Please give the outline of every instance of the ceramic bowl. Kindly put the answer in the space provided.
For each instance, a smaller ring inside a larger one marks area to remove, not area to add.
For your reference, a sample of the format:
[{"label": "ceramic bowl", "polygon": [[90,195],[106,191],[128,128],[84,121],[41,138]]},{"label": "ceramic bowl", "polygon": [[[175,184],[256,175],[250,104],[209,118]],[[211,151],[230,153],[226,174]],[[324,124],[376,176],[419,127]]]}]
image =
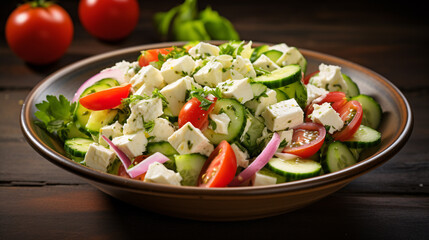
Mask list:
[{"label": "ceramic bowl", "polygon": [[349,182],[381,165],[395,155],[404,145],[411,134],[413,123],[412,111],[409,104],[403,94],[389,81],[375,72],[354,63],[332,56],[304,49],[300,49],[308,61],[307,74],[316,71],[320,63],[331,64],[341,66],[343,72],[350,76],[358,85],[362,93],[372,96],[379,102],[384,112],[380,130],[383,136],[380,146],[365,152],[360,161],[356,164],[340,171],[302,180],[269,186],[225,188],[211,189],[192,187],[180,187],[142,182],[100,172],[78,164],[69,159],[65,155],[62,144],[47,134],[34,124],[35,104],[45,100],[46,95],[63,95],[70,99],[81,84],[90,77],[105,68],[109,67],[122,60],[135,61],[141,50],[166,47],[173,45],[180,46],[183,42],[173,42],[138,46],[101,54],[79,61],[56,72],[49,76],[37,85],[30,93],[26,99],[22,109],[20,120],[22,130],[26,139],[33,148],[44,157],[53,163],[66,170],[82,177],[95,187],[104,192],[118,199],[153,212],[181,218],[216,221],[230,221],[260,218],[282,214],[301,208],[321,199],[346,186]]}]

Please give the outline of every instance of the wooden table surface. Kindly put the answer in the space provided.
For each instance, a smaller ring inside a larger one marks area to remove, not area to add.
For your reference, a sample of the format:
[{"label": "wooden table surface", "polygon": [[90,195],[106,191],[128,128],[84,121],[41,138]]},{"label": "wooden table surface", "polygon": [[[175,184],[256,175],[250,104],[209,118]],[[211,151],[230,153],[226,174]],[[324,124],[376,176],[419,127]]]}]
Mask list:
[{"label": "wooden table surface", "polygon": [[[181,1],[141,1],[140,20],[134,32],[126,39],[117,43],[107,43],[96,40],[83,29],[77,17],[77,1],[58,1],[72,16],[75,28],[74,39],[66,54],[57,62],[45,67],[36,67],[25,64],[10,51],[3,36],[6,19],[18,1],[6,1],[0,10],[2,36],[0,43],[0,239],[121,239],[134,237],[167,238],[206,238],[213,239],[246,237],[264,239],[270,238],[305,239],[324,237],[339,239],[429,239],[429,113],[429,79],[428,75],[429,37],[429,23],[426,10],[419,1],[396,2],[360,1],[326,2],[287,1],[255,3],[251,1],[212,1],[211,6],[232,21],[242,39],[275,43],[284,42],[289,45],[330,54],[352,61],[371,69],[387,78],[403,92],[412,106],[415,118],[413,134],[403,149],[385,164],[369,173],[358,178],[341,190],[301,210],[278,216],[259,220],[236,222],[202,222],[172,218],[135,208],[100,192],[82,179],[50,163],[32,149],[22,135],[18,119],[23,101],[33,86],[53,72],[74,62],[96,54],[131,46],[159,42],[150,20],[154,12],[166,10]],[[207,1],[199,1],[200,9],[207,5]]]}]

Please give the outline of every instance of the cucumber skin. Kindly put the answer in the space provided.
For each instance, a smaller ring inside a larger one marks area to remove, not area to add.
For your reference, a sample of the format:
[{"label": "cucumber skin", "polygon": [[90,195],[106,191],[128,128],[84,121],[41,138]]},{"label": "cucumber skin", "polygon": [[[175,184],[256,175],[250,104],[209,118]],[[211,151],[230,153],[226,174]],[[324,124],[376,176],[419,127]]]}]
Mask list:
[{"label": "cucumber skin", "polygon": [[342,72],[342,76],[346,83],[348,88],[346,92],[348,98],[354,97],[360,94],[360,91],[357,84],[347,75],[343,73]]},{"label": "cucumber skin", "polygon": [[74,141],[81,140],[85,141],[85,142],[89,143],[88,146],[89,148],[89,144],[95,142],[90,139],[86,138],[70,138],[72,139],[67,139],[64,143],[64,149],[66,153],[74,157],[81,158],[85,157],[86,153],[86,152],[84,153],[78,150],[76,150],[69,145],[72,145]]},{"label": "cucumber skin", "polygon": [[[375,99],[368,95],[362,94],[359,95],[352,98],[351,99],[351,100],[355,100],[359,102],[359,104],[360,102],[363,109],[364,119],[363,118],[362,120],[362,124],[374,129],[378,129],[383,117],[383,113],[382,109],[380,105]],[[372,103],[375,108],[380,116],[376,122],[374,123],[364,122],[365,116],[365,109],[369,108],[368,107],[365,103],[364,105],[363,102],[362,98],[363,98]]]},{"label": "cucumber skin", "polygon": [[357,132],[361,130],[363,126],[363,128],[370,129],[367,131],[370,131],[370,134],[374,134],[378,136],[378,138],[374,141],[370,142],[366,142],[360,141],[353,136],[352,137],[352,138],[346,141],[343,141],[344,144],[350,148],[368,148],[376,146],[381,143],[381,133],[369,127],[362,125],[360,125],[358,130]]},{"label": "cucumber skin", "polygon": [[177,173],[178,171],[182,178],[181,184],[185,186],[197,186],[199,176],[202,168],[203,168],[204,164],[207,159],[206,157],[200,154],[198,154],[192,153],[194,154],[188,154],[176,155],[174,156],[174,160],[176,164],[176,167]]},{"label": "cucumber skin", "polygon": [[[335,141],[328,146],[326,151],[323,155],[321,163],[323,171],[326,173],[329,173],[341,170],[350,166],[356,163],[357,161],[353,154],[344,143],[337,141]],[[334,170],[332,166],[330,165],[328,157],[329,153],[333,150],[331,148],[335,147],[336,145],[340,145],[341,147],[345,147],[349,153],[349,154],[353,159],[353,163],[348,165],[341,169]]]},{"label": "cucumber skin", "polygon": [[269,161],[267,165],[266,165],[268,169],[277,174],[284,177],[286,182],[299,180],[314,177],[320,175],[322,169],[322,165],[320,165],[319,171],[312,172],[306,173],[298,173],[286,172],[279,170],[271,165]]},{"label": "cucumber skin", "polygon": [[[260,76],[255,78],[255,82],[261,83],[272,89],[277,88],[279,88],[293,83],[301,80],[302,75],[300,66],[296,64],[291,64],[293,65],[288,65],[282,68],[275,70],[269,74]],[[270,77],[275,72],[287,67],[292,67],[294,66],[298,67],[301,71],[298,71],[294,74],[280,79],[270,80],[263,80]]]}]

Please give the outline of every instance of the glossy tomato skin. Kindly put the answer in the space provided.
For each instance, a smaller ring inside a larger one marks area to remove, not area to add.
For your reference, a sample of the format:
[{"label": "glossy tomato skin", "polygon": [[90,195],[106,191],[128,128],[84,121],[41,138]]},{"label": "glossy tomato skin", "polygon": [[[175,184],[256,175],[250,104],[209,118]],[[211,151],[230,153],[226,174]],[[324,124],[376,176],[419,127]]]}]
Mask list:
[{"label": "glossy tomato skin", "polygon": [[6,23],[6,40],[12,51],[26,62],[37,65],[41,65],[51,63],[57,60],[63,56],[72,41],[73,35],[73,23],[68,13],[63,8],[56,4],[46,3],[42,6],[32,6],[30,2],[21,5],[12,12]]},{"label": "glossy tomato skin", "polygon": [[235,154],[229,143],[227,141],[223,140],[214,150],[206,161],[202,169],[198,179],[198,186],[210,188],[215,187],[225,187],[231,182],[235,175],[237,168],[237,163]]},{"label": "glossy tomato skin", "polygon": [[158,61],[158,56],[159,54],[166,55],[172,50],[174,49],[172,48],[161,48],[159,49],[153,49],[142,51],[142,52],[138,59],[138,64],[139,62],[140,67],[142,67],[146,66],[150,64],[150,62]]},{"label": "glossy tomato skin", "polygon": [[306,86],[309,82],[310,78],[319,73],[321,71],[316,71],[302,78],[303,85],[304,83]]},{"label": "glossy tomato skin", "polygon": [[198,128],[203,131],[207,128],[209,122],[208,119],[209,115],[212,111],[214,107],[217,100],[217,98],[213,96],[208,96],[207,99],[213,102],[207,110],[204,110],[204,109],[200,107],[201,103],[200,100],[199,100],[195,97],[191,99],[184,105],[179,113],[178,120],[178,122],[179,128],[186,124],[188,122],[190,122],[194,127]]},{"label": "glossy tomato skin", "polygon": [[127,84],[127,85],[116,87],[114,87],[104,90],[87,95],[79,99],[79,103],[83,106],[88,109],[97,111],[102,110],[111,109],[121,104],[122,99],[127,98],[129,94],[132,84]]},{"label": "glossy tomato skin", "polygon": [[[302,158],[307,158],[315,154],[323,145],[326,134],[326,130],[323,125],[317,123],[307,122],[309,123],[304,123],[297,126],[293,129],[292,144],[284,148],[282,152],[296,155]],[[295,143],[307,141],[304,135],[305,131],[317,131],[318,133],[317,137],[309,142],[310,143],[303,144],[299,146],[294,146]]]},{"label": "glossy tomato skin", "polygon": [[[338,141],[345,141],[351,138],[358,129],[361,124],[363,116],[363,110],[361,104],[357,101],[354,100],[350,101],[339,110],[339,114],[341,118],[344,122],[348,122],[348,123],[341,131],[333,133],[333,138]],[[352,117],[354,118],[350,119],[350,114],[351,110],[355,112]]]},{"label": "glossy tomato skin", "polygon": [[[316,103],[320,105],[327,102],[330,103],[333,109],[338,112],[347,102],[347,99],[345,93],[341,92],[329,92],[324,98]],[[310,116],[314,109],[313,104],[313,102],[306,106],[306,107],[304,111],[306,116],[305,121],[307,122],[311,122]]]},{"label": "glossy tomato skin", "polygon": [[109,41],[115,41],[123,39],[131,33],[137,25],[139,17],[139,5],[137,0],[81,0],[79,4],[79,19],[86,30],[92,35],[102,40]]}]

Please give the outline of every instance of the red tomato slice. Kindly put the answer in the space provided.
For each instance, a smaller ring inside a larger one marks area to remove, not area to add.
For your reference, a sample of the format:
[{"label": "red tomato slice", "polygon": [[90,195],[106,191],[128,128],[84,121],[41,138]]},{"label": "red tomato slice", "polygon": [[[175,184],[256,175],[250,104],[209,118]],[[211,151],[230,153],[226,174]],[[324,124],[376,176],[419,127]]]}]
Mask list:
[{"label": "red tomato slice", "polygon": [[293,128],[293,132],[292,143],[285,147],[282,152],[296,155],[302,158],[306,158],[311,156],[315,154],[319,150],[323,144],[326,134],[326,130],[323,125],[317,123],[309,122],[308,123],[304,123],[297,126]]},{"label": "red tomato slice", "polygon": [[233,150],[230,145],[227,141],[223,140],[214,150],[206,161],[200,173],[198,181],[198,186],[211,188],[212,187],[225,187],[231,182],[235,175],[237,167],[236,157]]},{"label": "red tomato slice", "polygon": [[154,49],[143,51],[142,52],[138,59],[139,64],[141,67],[149,65],[150,62],[158,61],[158,58],[159,54],[166,55],[173,49],[171,46],[170,48],[166,48]]},{"label": "red tomato slice", "polygon": [[209,110],[204,110],[204,109],[200,107],[201,103],[196,97],[195,97],[191,99],[184,105],[179,113],[178,120],[179,128],[186,124],[188,122],[192,123],[193,126],[202,130],[206,129],[209,123],[208,118],[209,115],[212,111],[215,105],[217,98],[211,95],[210,95],[206,97],[207,99],[213,102],[208,109]]},{"label": "red tomato slice", "polygon": [[[128,174],[123,164],[121,164],[118,170],[118,176],[124,177],[127,178],[131,178]],[[132,163],[134,166],[136,165],[148,157],[150,156],[148,155],[140,155],[135,158]],[[146,174],[146,173],[143,174],[138,176],[132,179],[141,180],[143,181]]]},{"label": "red tomato slice", "polygon": [[303,79],[302,81],[306,86],[309,82],[310,78],[317,74],[318,72],[319,74],[319,71],[315,71],[317,72],[314,72],[302,78]]},{"label": "red tomato slice", "polygon": [[111,109],[121,104],[122,99],[127,98],[130,92],[131,84],[128,84],[123,86],[114,87],[104,90],[90,94],[79,99],[79,103],[86,108],[92,110],[100,110]]},{"label": "red tomato slice", "polygon": [[338,141],[345,141],[351,138],[358,129],[361,124],[363,113],[362,107],[360,103],[357,101],[353,100],[351,101],[350,101],[339,110],[339,114],[341,118],[345,123],[345,127],[340,131],[333,134],[333,138]]},{"label": "red tomato slice", "polygon": [[[329,92],[322,100],[315,103],[320,105],[326,102],[331,103],[332,108],[336,111],[339,112],[340,109],[347,103],[347,99],[345,93],[341,92]],[[311,122],[311,120],[308,116],[313,112],[314,108],[313,106],[313,102],[306,106],[305,110],[306,116],[305,121],[307,122]]]}]

